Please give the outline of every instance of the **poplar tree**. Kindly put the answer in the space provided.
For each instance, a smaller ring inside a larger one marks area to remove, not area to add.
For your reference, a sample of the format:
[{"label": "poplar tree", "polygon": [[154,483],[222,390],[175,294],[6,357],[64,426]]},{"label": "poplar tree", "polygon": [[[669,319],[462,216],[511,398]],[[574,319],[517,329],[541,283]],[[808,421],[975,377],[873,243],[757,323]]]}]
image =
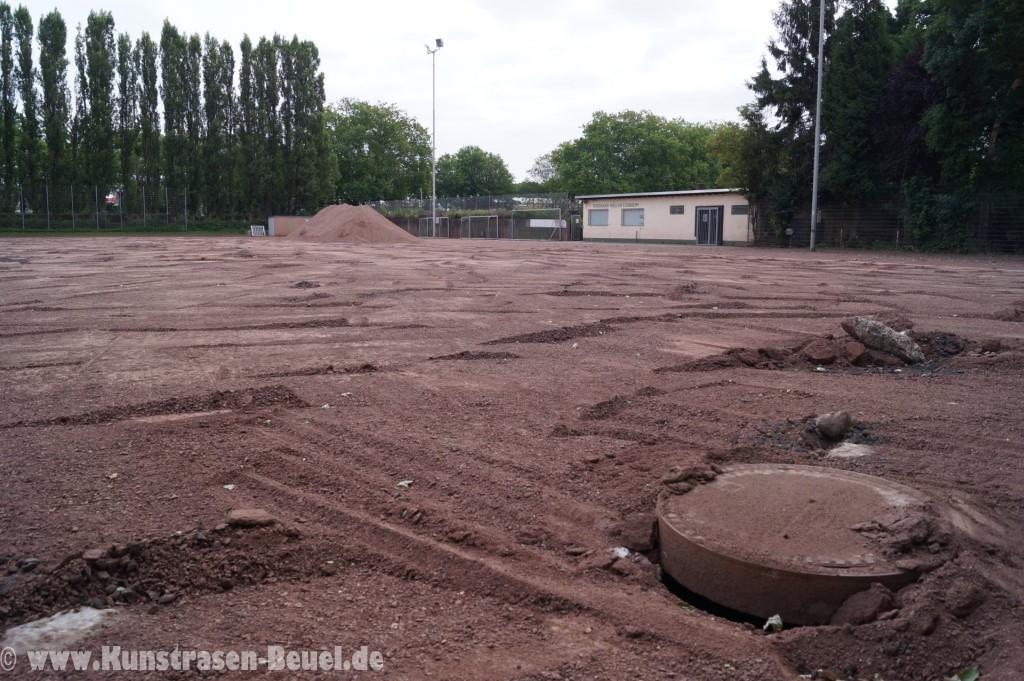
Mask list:
[{"label": "poplar tree", "polygon": [[58,11],[54,10],[40,20],[38,31],[40,58],[40,80],[42,88],[42,126],[46,144],[43,164],[45,177],[49,184],[62,187],[69,181],[67,165],[67,146],[70,98],[67,82],[68,61],[66,55],[67,30],[65,22]]},{"label": "poplar tree", "polygon": [[33,63],[33,24],[29,10],[20,5],[14,14],[14,30],[18,44],[18,58],[16,72],[22,108],[18,170],[19,181],[25,188],[26,197],[32,208],[37,207],[40,190],[37,183],[40,165],[40,131],[38,115],[38,95],[36,87],[37,74]]},{"label": "poplar tree", "polygon": [[15,179],[15,136],[17,111],[15,104],[15,82],[13,44],[13,28],[14,24],[10,6],[5,2],[0,2],[0,156],[3,166],[0,176],[3,194],[3,210],[10,209],[15,199],[14,185]]},{"label": "poplar tree", "polygon": [[114,183],[115,171],[114,96],[115,51],[114,20],[109,12],[101,11],[89,13],[84,33],[80,28],[76,43],[76,57],[79,73],[79,87],[77,111],[77,122],[82,149],[80,169],[81,178],[89,187],[95,187],[105,194]]},{"label": "poplar tree", "polygon": [[155,199],[157,189],[161,182],[161,129],[158,110],[159,104],[159,86],[157,62],[159,48],[148,33],[143,33],[136,44],[135,51],[136,68],[139,76],[138,100],[139,104],[139,136],[140,180],[146,189],[146,197],[147,203]]},{"label": "poplar tree", "polygon": [[212,215],[223,216],[233,209],[232,203],[234,170],[232,160],[234,113],[234,56],[230,44],[218,42],[207,33],[204,41],[203,64],[203,79],[205,134],[203,146],[204,184],[206,205]]},{"label": "poplar tree", "polygon": [[123,32],[117,40],[117,73],[118,89],[116,114],[119,158],[119,181],[122,188],[134,186],[136,182],[136,153],[138,142],[138,70],[134,46],[128,34]]}]

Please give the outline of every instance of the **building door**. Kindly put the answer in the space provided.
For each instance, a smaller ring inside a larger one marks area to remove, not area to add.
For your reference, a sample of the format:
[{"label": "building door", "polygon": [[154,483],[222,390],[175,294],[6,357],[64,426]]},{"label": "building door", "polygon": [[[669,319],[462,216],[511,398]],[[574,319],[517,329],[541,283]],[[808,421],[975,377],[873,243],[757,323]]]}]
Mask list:
[{"label": "building door", "polygon": [[696,213],[696,241],[698,245],[722,245],[722,237],[723,206],[714,206],[712,207],[698,207]]}]

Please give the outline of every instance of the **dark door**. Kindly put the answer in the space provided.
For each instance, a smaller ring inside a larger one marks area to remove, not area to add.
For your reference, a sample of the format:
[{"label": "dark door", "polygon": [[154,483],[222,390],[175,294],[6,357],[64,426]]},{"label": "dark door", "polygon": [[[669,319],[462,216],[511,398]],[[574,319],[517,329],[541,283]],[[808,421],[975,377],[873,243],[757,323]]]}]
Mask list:
[{"label": "dark door", "polygon": [[698,245],[720,245],[722,242],[722,225],[723,207],[719,206],[711,207],[698,207],[696,213],[696,240]]}]

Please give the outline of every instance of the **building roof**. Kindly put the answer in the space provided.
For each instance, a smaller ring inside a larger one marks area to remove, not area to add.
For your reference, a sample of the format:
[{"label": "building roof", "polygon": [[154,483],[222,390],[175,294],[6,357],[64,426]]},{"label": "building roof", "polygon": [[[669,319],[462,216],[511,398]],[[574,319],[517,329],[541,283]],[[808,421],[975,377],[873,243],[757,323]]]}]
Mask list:
[{"label": "building roof", "polygon": [[708,189],[677,191],[647,192],[637,193],[609,194],[579,195],[576,198],[580,200],[589,199],[602,199],[625,198],[666,196],[713,194],[740,193],[743,190],[736,188],[729,189]]}]

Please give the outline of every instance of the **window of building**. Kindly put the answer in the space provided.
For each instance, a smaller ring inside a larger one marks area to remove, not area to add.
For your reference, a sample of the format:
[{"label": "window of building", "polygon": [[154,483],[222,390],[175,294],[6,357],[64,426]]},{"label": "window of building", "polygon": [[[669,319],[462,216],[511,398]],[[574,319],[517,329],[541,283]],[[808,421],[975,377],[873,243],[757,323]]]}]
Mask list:
[{"label": "window of building", "polygon": [[737,204],[731,206],[731,215],[748,215],[749,208],[747,204]]},{"label": "window of building", "polygon": [[592,209],[588,211],[588,226],[608,226],[609,222],[609,211],[606,209]]},{"label": "window of building", "polygon": [[684,205],[670,205],[670,215],[684,215]]},{"label": "window of building", "polygon": [[629,226],[642,227],[644,223],[644,208],[631,208],[629,209],[622,209],[622,226]]}]

